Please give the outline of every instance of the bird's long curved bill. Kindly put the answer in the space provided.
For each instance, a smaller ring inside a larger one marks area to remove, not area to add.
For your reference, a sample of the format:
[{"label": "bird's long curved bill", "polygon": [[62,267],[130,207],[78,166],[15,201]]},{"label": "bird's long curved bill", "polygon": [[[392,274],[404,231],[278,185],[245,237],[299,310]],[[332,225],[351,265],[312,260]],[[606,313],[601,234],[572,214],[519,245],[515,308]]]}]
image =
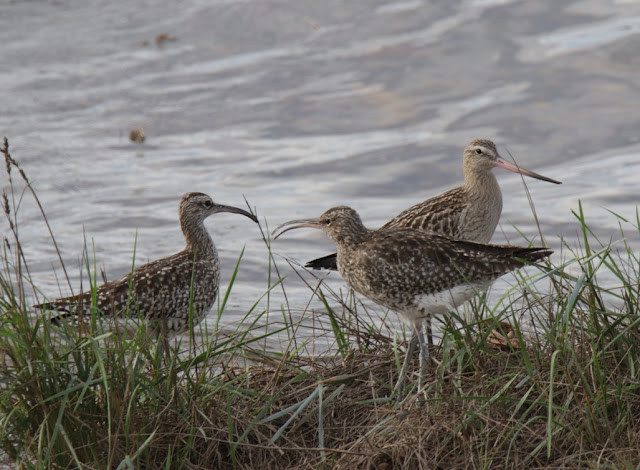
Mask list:
[{"label": "bird's long curved bill", "polygon": [[242,209],[236,207],[224,205],[216,204],[215,213],[224,212],[239,214],[243,215],[249,218],[258,224],[258,220],[256,216]]},{"label": "bird's long curved bill", "polygon": [[[320,228],[320,224],[318,218],[312,219],[298,219],[289,221],[282,224],[272,231],[272,235],[274,235],[274,239],[276,239],[287,231],[295,229],[308,227],[309,228]],[[289,225],[293,225],[283,230],[280,230],[284,227]]]},{"label": "bird's long curved bill", "polygon": [[536,173],[517,166],[514,164],[507,161],[500,157],[497,157],[494,166],[500,168],[527,176],[531,177],[556,184],[562,184],[561,182],[541,175]]}]

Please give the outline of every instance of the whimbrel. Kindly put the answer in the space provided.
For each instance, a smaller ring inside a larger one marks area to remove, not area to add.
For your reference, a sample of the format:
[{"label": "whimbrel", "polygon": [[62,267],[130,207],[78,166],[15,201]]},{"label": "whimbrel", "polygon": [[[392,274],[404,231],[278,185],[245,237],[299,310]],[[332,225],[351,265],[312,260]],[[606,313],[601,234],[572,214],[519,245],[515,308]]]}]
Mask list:
[{"label": "whimbrel", "polygon": [[[182,196],[179,208],[179,221],[186,243],[185,248],[176,254],[142,265],[120,280],[108,282],[97,288],[95,306],[100,314],[118,318],[127,311],[150,319],[169,334],[178,334],[186,330],[191,317],[194,326],[213,307],[218,292],[220,267],[216,248],[204,224],[206,218],[214,213],[227,212],[241,214],[258,223],[256,216],[242,209],[215,203],[208,195],[193,191]],[[78,315],[90,315],[92,308],[92,292],[85,293],[44,303],[33,307],[59,312],[56,318]]]},{"label": "whimbrel", "polygon": [[[319,228],[329,235],[337,247],[337,261],[338,271],[352,289],[380,305],[395,311],[415,332],[421,347],[421,379],[425,368],[428,351],[422,330],[422,322],[434,314],[446,314],[479,292],[486,290],[494,280],[506,273],[522,266],[527,262],[534,262],[548,256],[553,252],[544,248],[526,248],[514,246],[489,245],[457,239],[430,231],[407,228],[385,228],[370,230],[365,227],[356,211],[349,207],[341,206],[330,209],[317,219],[292,220],[281,225],[276,231],[286,226],[291,226],[279,232],[277,237],[289,230],[304,227]],[[404,379],[413,350],[409,347],[398,381],[400,387]]]},{"label": "whimbrel", "polygon": [[[489,242],[498,224],[502,209],[502,194],[497,181],[492,171],[494,167],[502,168],[520,174],[560,185],[560,182],[519,167],[507,161],[500,156],[494,143],[487,139],[475,139],[468,144],[463,153],[463,164],[464,184],[460,186],[417,204],[403,211],[384,225],[381,229],[408,227],[438,232],[457,238],[483,243]],[[304,266],[309,268],[337,270],[336,253],[310,261]]]}]

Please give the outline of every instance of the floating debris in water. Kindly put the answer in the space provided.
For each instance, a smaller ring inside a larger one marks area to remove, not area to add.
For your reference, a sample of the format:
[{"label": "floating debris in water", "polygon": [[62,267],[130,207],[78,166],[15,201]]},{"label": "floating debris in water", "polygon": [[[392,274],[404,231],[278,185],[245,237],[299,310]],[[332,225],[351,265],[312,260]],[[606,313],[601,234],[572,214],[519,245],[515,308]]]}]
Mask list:
[{"label": "floating debris in water", "polygon": [[145,141],[146,137],[144,128],[143,129],[142,127],[131,130],[129,136],[130,140],[135,143],[141,144]]},{"label": "floating debris in water", "polygon": [[166,33],[162,33],[157,35],[154,41],[156,45],[160,46],[161,45],[168,41],[175,41],[176,39],[177,38]]},{"label": "floating debris in water", "polygon": [[[171,34],[165,33],[160,33],[154,38],[153,42],[154,42],[156,46],[161,46],[165,43],[169,41],[175,41],[178,39],[174,36],[169,35]],[[151,42],[152,41],[146,40],[145,40],[141,42],[141,46],[149,46]]]}]

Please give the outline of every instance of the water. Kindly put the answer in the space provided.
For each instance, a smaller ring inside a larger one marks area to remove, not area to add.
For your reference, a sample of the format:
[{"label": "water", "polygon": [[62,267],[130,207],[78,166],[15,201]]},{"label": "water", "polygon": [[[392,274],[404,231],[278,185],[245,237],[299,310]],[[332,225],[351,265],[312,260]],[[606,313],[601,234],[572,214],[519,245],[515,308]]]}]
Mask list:
[{"label": "water", "polygon": [[[640,55],[640,2],[628,1],[374,1],[228,1],[136,2],[92,0],[57,2],[11,2],[0,5],[2,133],[9,137],[13,155],[27,172],[42,202],[77,291],[84,235],[95,244],[96,261],[112,280],[129,271],[136,233],[138,263],[176,252],[183,244],[177,221],[177,204],[182,193],[196,190],[210,193],[217,202],[241,206],[245,196],[271,228],[290,218],[316,216],[335,204],[355,206],[369,226],[376,227],[409,206],[461,183],[461,150],[474,137],[491,137],[505,156],[509,150],[522,166],[563,181],[562,187],[532,180],[528,184],[544,234],[552,248],[560,248],[559,235],[575,240],[579,228],[571,214],[581,198],[590,223],[600,236],[616,238],[617,221],[606,209],[633,219],[639,199],[640,163]],[[236,323],[267,287],[267,251],[257,227],[244,217],[218,214],[207,221],[223,260],[223,291],[242,246],[247,247],[224,322]],[[36,283],[47,295],[68,294],[57,259],[33,202],[27,197],[20,208],[21,238]],[[520,178],[496,169],[505,197],[502,223],[493,241],[521,241],[511,223],[531,237],[537,233]],[[275,242],[275,252],[301,262],[332,251],[332,244],[320,233],[300,232]],[[290,305],[300,311],[306,306],[311,292],[279,258]],[[129,130],[143,126],[148,139],[141,146],[128,141]],[[283,298],[275,291],[271,307],[277,309]],[[344,286],[336,274],[330,276],[336,289]],[[638,233],[631,232],[629,242],[638,247]],[[169,40],[155,42],[162,33]]]}]

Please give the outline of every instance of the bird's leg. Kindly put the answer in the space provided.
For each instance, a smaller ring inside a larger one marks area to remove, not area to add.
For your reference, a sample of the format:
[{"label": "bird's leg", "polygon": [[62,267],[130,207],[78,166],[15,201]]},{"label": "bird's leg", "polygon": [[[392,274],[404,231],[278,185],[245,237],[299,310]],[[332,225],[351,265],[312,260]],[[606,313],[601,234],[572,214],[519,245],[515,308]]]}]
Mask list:
[{"label": "bird's leg", "polygon": [[426,322],[426,334],[428,342],[429,345],[433,345],[432,326],[431,318],[430,316],[425,320]]},{"label": "bird's leg", "polygon": [[[422,330],[422,323],[419,323],[416,329],[416,334],[420,343],[420,366],[418,386],[418,392],[422,391],[423,386],[426,373],[428,366],[429,352],[424,332]],[[430,325],[430,318],[426,319],[428,325]]]},{"label": "bird's leg", "polygon": [[416,331],[414,330],[412,337],[409,343],[405,358],[394,389],[394,393],[398,393],[402,391],[404,384],[408,371],[409,366],[417,344],[418,344],[419,340],[416,334]]}]

